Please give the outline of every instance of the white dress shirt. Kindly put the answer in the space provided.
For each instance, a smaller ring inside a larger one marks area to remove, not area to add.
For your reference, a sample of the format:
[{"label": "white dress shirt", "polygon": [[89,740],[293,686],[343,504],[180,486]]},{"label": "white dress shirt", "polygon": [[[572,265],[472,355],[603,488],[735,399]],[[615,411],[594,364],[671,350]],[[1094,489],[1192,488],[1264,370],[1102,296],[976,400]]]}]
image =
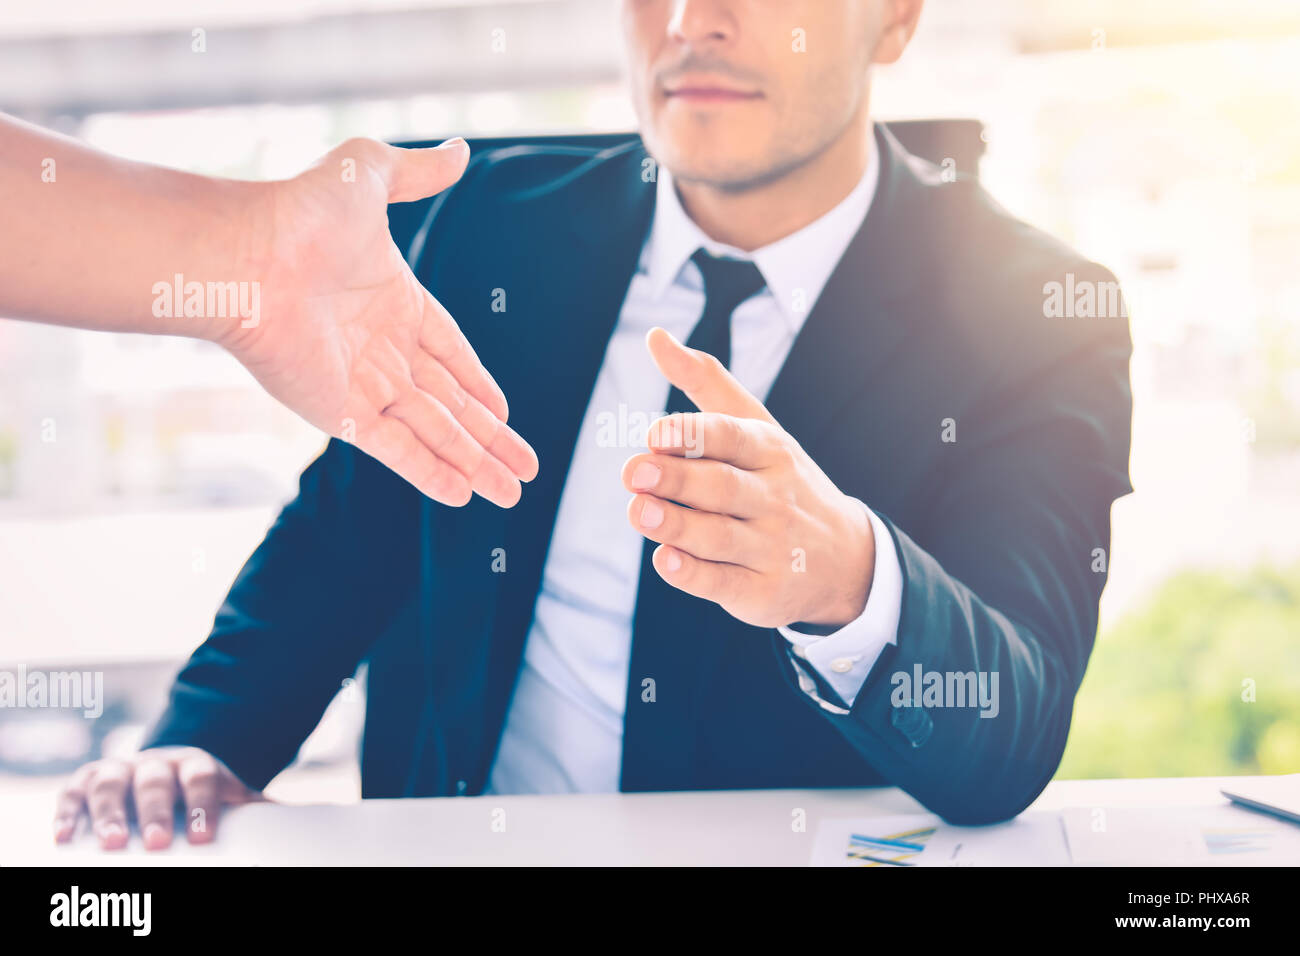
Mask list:
[{"label": "white dress shirt", "polygon": [[[580,431],[562,497],[518,681],[486,792],[493,793],[616,792],[620,785],[624,712],[643,539],[627,520],[628,494],[619,477],[626,458],[645,449],[646,429],[665,409],[670,386],[652,362],[644,342],[648,330],[659,325],[686,342],[704,307],[703,277],[689,257],[702,246],[713,254],[754,260],[767,287],[738,306],[732,317],[731,373],[752,393],[765,400],[809,312],[867,214],[875,191],[879,165],[874,147],[861,183],[830,212],[797,232],[749,254],[710,240],[685,213],[668,172],[660,167],[652,226],[604,357]],[[857,620],[823,637],[780,628],[794,655],[811,666],[849,707],[884,646],[896,641],[903,583],[897,553],[885,526],[869,511],[876,542],[875,571],[866,608]],[[811,677],[795,666],[803,690],[833,712],[848,713],[837,703],[821,700]]]}]

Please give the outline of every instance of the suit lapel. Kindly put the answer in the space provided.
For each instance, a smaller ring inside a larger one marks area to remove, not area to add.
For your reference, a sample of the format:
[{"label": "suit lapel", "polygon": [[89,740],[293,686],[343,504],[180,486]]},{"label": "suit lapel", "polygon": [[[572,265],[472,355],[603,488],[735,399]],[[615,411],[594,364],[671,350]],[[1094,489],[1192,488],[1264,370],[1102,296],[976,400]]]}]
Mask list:
[{"label": "suit lapel", "polygon": [[801,330],[768,396],[767,407],[783,428],[796,438],[813,458],[829,421],[874,379],[874,375],[909,334],[907,325],[897,320],[892,306],[913,290],[922,277],[918,264],[926,260],[915,247],[917,206],[925,187],[909,155],[883,126],[875,126],[881,168],[877,189],[864,223],[846,251]]}]

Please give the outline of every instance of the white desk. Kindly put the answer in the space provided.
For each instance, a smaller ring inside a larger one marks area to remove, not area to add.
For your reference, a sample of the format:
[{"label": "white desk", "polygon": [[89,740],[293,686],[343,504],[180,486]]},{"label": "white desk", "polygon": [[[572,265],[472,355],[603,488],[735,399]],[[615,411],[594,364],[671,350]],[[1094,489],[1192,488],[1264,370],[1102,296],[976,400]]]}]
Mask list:
[{"label": "white desk", "polygon": [[[807,865],[819,819],[925,812],[919,804],[895,788],[855,790],[804,790],[423,799],[361,802],[345,806],[250,805],[229,811],[222,819],[216,844],[195,849],[180,841],[165,853],[145,853],[136,835],[124,852],[100,853],[88,833],[69,846],[55,847],[50,840],[53,794],[0,795],[0,864],[19,865],[320,865],[560,864],[733,865]],[[1146,780],[1062,781],[1052,782],[1031,809],[1055,811],[1065,807],[1187,807],[1223,805],[1219,789],[1232,777]],[[807,830],[795,833],[791,825],[795,808],[806,811]],[[504,811],[505,832],[493,832],[498,809]]]}]

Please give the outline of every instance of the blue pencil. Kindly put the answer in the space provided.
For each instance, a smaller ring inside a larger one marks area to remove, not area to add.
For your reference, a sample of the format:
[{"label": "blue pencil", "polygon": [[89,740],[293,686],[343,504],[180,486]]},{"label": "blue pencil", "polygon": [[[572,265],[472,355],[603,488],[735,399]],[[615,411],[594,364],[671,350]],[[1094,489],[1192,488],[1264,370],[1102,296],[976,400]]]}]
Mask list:
[{"label": "blue pencil", "polygon": [[924,850],[924,845],[909,843],[903,841],[893,840],[885,838],[878,838],[863,836],[856,834],[850,834],[851,841],[859,843],[871,844],[914,851],[918,852]]}]

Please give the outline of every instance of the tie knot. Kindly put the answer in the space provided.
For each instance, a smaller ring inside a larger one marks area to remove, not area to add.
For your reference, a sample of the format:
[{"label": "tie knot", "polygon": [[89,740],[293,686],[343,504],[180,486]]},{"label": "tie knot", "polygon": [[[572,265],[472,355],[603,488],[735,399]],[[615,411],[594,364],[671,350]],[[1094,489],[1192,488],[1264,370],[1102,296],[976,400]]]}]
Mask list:
[{"label": "tie knot", "polygon": [[703,277],[706,299],[711,309],[716,309],[728,315],[741,303],[764,288],[766,281],[753,261],[715,257],[702,248],[693,253],[692,260],[700,270]]}]

